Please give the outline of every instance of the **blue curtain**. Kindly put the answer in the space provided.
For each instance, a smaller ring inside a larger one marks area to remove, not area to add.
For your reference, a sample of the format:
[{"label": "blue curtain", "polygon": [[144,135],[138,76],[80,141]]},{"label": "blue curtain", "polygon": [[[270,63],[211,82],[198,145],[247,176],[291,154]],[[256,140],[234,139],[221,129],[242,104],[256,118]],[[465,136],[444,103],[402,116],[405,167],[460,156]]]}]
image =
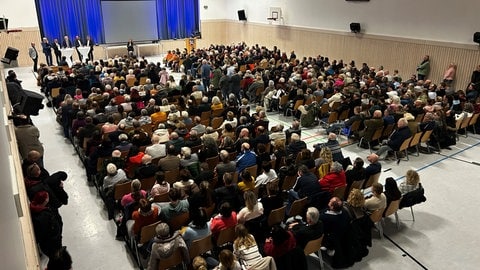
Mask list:
[{"label": "blue curtain", "polygon": [[100,0],[35,0],[40,30],[42,37],[46,37],[51,41],[56,38],[61,42],[66,34],[72,41],[77,34],[83,42],[88,34],[95,43],[104,43],[103,26]]},{"label": "blue curtain", "polygon": [[199,0],[157,0],[158,35],[160,40],[185,38],[192,36],[192,34],[199,31],[200,20],[199,19]]},{"label": "blue curtain", "polygon": [[[101,6],[101,0],[35,0],[40,28],[42,37],[46,37],[51,41],[56,38],[61,42],[66,34],[72,41],[77,34],[84,41],[88,34],[96,43],[100,44],[105,42]],[[191,36],[200,30],[199,7],[199,0],[157,0],[157,6],[158,39],[162,40],[186,38]]]}]

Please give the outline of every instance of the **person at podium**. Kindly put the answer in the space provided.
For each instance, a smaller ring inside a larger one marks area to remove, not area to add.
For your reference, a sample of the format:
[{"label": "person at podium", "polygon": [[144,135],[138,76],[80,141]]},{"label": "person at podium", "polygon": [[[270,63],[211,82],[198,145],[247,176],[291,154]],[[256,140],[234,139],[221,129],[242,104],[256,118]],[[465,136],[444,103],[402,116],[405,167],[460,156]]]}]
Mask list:
[{"label": "person at podium", "polygon": [[130,39],[127,44],[127,51],[129,56],[133,56],[134,54],[134,43],[132,39]]},{"label": "person at podium", "polygon": [[61,48],[61,46],[58,40],[59,39],[54,39],[52,46],[56,59],[57,65],[60,65],[61,59],[62,54],[60,50]]}]

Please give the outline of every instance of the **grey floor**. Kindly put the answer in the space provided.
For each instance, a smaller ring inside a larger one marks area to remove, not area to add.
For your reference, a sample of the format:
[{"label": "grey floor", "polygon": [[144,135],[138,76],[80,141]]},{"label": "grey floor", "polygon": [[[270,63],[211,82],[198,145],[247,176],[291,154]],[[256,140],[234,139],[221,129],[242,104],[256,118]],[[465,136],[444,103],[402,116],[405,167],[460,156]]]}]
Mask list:
[{"label": "grey floor", "polygon": [[[439,154],[422,154],[418,157],[410,156],[410,161],[403,161],[398,165],[393,161],[382,162],[383,170],[380,180],[382,183],[386,177],[393,177],[401,183],[404,173],[409,169],[418,170],[426,193],[427,201],[414,207],[416,221],[413,221],[409,210],[403,209],[399,211],[401,229],[397,230],[393,219],[388,219],[383,227],[386,238],[380,239],[378,232],[373,232],[373,245],[368,256],[354,265],[352,269],[437,269],[478,269],[480,265],[480,255],[477,249],[480,244],[480,232],[476,229],[479,218],[480,200],[475,199],[480,188],[480,167],[471,162],[480,163],[480,135],[469,134],[466,139],[463,135],[451,150],[444,150]],[[62,169],[70,175],[64,186],[70,197],[69,204],[60,208],[64,223],[63,240],[73,258],[73,269],[136,269],[136,264],[130,256],[124,243],[115,240],[116,229],[113,221],[109,221],[103,204],[94,187],[88,186],[84,169],[70,142],[63,139],[61,128],[55,121],[55,113],[49,108],[45,107],[38,116],[32,117],[35,124],[41,131],[41,139],[45,146],[45,166],[51,173]],[[14,68],[25,89],[39,91],[30,68]],[[317,128],[302,130],[302,137],[311,149],[313,144],[326,140],[324,132]],[[370,151],[350,145],[343,148],[344,155],[354,158],[361,157],[365,159]],[[274,112],[268,116],[272,123],[283,123],[287,128],[292,119]],[[309,260],[310,269],[319,269],[313,260]]]}]

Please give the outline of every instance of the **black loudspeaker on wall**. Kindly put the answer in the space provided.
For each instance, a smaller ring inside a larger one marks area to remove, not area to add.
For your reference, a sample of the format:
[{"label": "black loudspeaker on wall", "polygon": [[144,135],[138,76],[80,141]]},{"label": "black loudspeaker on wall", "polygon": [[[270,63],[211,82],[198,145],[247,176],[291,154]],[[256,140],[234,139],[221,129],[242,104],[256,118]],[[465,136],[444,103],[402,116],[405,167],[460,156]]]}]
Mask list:
[{"label": "black loudspeaker on wall", "polygon": [[475,32],[473,37],[473,41],[480,44],[480,32]]},{"label": "black loudspeaker on wall", "polygon": [[42,95],[32,91],[27,90],[23,90],[23,94],[21,98],[18,110],[22,113],[26,115],[38,115],[41,108],[42,110],[44,106],[42,103],[43,99]]},{"label": "black loudspeaker on wall", "polygon": [[245,12],[245,10],[240,10],[236,11],[238,12],[238,19],[241,21],[245,21],[247,20]]},{"label": "black loudspeaker on wall", "polygon": [[351,32],[355,33],[359,33],[361,30],[361,28],[360,23],[350,23],[350,28]]}]

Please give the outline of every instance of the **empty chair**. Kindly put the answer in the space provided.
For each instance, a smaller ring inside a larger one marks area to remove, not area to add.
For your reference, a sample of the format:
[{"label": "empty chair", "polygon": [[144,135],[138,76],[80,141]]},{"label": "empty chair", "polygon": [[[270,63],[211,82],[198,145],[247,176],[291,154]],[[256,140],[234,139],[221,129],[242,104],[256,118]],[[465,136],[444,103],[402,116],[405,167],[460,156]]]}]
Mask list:
[{"label": "empty chair", "polygon": [[319,263],[320,269],[323,269],[323,260],[322,255],[320,251],[321,245],[323,240],[323,236],[319,238],[314,240],[310,240],[306,245],[304,249],[304,254],[307,256],[313,253],[317,255],[319,259]]},{"label": "empty chair", "polygon": [[280,224],[281,223],[284,221],[285,217],[286,206],[283,206],[283,207],[276,209],[272,210],[269,215],[268,220],[268,226],[271,227],[276,224]]},{"label": "empty chair", "polygon": [[306,210],[305,209],[307,205],[308,201],[308,199],[309,198],[305,197],[304,198],[296,200],[293,202],[288,213],[288,217],[304,216],[303,215]]}]

